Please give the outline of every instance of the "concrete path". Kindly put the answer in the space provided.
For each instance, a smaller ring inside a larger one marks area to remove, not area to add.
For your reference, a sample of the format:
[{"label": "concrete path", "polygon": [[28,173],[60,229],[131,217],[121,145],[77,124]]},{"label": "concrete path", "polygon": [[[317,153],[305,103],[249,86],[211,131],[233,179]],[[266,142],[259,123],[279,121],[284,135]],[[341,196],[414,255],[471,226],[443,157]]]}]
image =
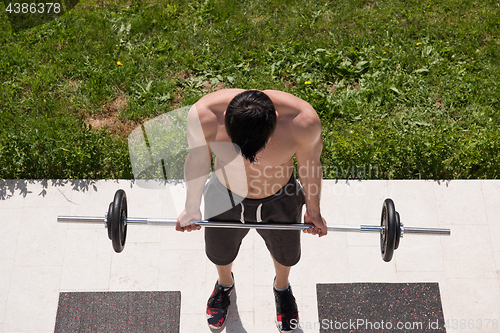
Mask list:
[{"label": "concrete path", "polygon": [[[176,217],[183,207],[185,189],[182,184],[148,183],[148,188],[135,181],[92,181],[68,180],[42,181],[0,180],[0,332],[54,332],[59,293],[69,291],[159,291],[180,290],[182,295],[181,318],[181,333],[210,332],[205,321],[205,306],[217,277],[215,268],[205,256],[203,232],[180,233],[169,227],[129,225],[126,249],[120,254],[114,253],[105,228],[97,225],[73,225],[56,223],[57,215],[80,215],[103,216],[117,189],[122,188],[127,192],[129,217]],[[500,332],[500,181],[328,181],[323,182],[322,199],[322,213],[330,224],[379,224],[382,203],[386,197],[393,198],[404,225],[411,226],[452,228],[452,237],[405,235],[391,263],[382,262],[377,234],[332,233],[320,239],[311,235],[302,235],[302,259],[292,270],[290,281],[299,306],[302,332],[319,332],[316,293],[316,283],[383,282],[438,282],[449,332]],[[274,322],[273,265],[263,241],[255,231],[251,231],[244,240],[239,255],[234,264],[236,291],[226,332],[277,332]]]}]

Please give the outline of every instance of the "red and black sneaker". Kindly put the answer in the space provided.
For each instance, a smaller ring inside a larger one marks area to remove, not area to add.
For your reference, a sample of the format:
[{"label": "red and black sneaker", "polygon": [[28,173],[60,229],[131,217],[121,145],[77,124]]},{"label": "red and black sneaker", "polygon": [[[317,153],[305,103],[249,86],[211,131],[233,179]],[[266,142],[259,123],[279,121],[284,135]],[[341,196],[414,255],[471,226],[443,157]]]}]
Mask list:
[{"label": "red and black sneaker", "polygon": [[290,285],[288,285],[287,289],[283,291],[278,291],[273,287],[274,294],[276,303],[276,324],[280,332],[291,332],[298,327],[298,311],[296,302],[291,289]]},{"label": "red and black sneaker", "polygon": [[221,329],[224,325],[226,321],[228,314],[228,308],[230,304],[230,296],[234,288],[234,276],[233,279],[233,285],[229,288],[225,288],[220,285],[217,280],[214,289],[207,303],[207,319],[209,327],[216,329]]}]

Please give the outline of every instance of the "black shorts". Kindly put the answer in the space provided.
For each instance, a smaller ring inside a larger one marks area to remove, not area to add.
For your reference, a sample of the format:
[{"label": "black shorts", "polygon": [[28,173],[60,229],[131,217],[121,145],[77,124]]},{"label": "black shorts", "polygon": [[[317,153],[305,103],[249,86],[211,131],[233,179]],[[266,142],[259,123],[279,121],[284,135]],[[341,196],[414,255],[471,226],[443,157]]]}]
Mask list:
[{"label": "black shorts", "polygon": [[[305,202],[305,196],[302,188],[293,175],[287,184],[274,194],[268,197],[260,199],[250,199],[239,196],[228,190],[218,179],[215,173],[213,173],[204,189],[205,219],[224,222],[255,223],[283,223],[288,224],[301,223],[302,208]],[[205,241],[207,257],[216,265],[227,265],[234,261],[238,253],[242,240],[250,230],[243,228],[215,228],[205,227]],[[293,266],[299,261],[301,253],[300,244],[300,230],[275,230],[257,229],[274,259],[279,263],[285,266]]]}]

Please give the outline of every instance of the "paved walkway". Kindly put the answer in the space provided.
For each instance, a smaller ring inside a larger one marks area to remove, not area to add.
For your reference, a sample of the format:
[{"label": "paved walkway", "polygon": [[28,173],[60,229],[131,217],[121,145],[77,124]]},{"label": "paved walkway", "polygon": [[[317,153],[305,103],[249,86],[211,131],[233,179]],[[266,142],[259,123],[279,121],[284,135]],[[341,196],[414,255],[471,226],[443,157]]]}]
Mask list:
[{"label": "paved walkway", "polygon": [[[205,323],[205,304],[216,280],[216,270],[204,254],[203,232],[179,233],[168,227],[129,226],[127,242],[123,254],[114,253],[104,227],[93,225],[70,225],[56,223],[57,215],[80,215],[103,216],[117,189],[126,189],[130,217],[175,217],[182,209],[186,189],[180,184],[149,183],[148,189],[133,181],[0,181],[0,332],[54,332],[59,293],[65,291],[157,291],[180,290],[182,295],[181,318],[181,333],[210,332]],[[292,270],[290,281],[298,302],[303,332],[319,332],[308,328],[318,321],[316,283],[380,282],[439,282],[445,319],[449,325],[447,332],[500,332],[500,181],[324,181],[322,195],[322,213],[330,224],[379,224],[382,201],[389,196],[393,199],[405,225],[412,226],[452,228],[452,237],[405,235],[391,263],[382,262],[377,234],[330,233],[326,238],[302,235],[302,259]],[[274,301],[271,287],[274,275],[272,261],[261,238],[254,230],[244,240],[239,255],[234,264],[237,301],[232,303],[230,319],[226,332],[277,332],[274,322]]]}]

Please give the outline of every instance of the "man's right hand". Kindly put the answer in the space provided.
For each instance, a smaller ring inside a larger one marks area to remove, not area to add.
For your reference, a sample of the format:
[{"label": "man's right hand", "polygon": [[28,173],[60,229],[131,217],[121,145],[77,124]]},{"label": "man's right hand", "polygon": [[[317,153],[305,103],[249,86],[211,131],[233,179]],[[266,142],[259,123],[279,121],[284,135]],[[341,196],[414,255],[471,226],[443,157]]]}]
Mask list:
[{"label": "man's right hand", "polygon": [[188,232],[201,229],[201,226],[195,224],[190,222],[191,221],[200,221],[202,216],[200,210],[191,211],[189,212],[185,209],[179,216],[177,220],[176,226],[176,230],[181,232],[188,231]]}]

